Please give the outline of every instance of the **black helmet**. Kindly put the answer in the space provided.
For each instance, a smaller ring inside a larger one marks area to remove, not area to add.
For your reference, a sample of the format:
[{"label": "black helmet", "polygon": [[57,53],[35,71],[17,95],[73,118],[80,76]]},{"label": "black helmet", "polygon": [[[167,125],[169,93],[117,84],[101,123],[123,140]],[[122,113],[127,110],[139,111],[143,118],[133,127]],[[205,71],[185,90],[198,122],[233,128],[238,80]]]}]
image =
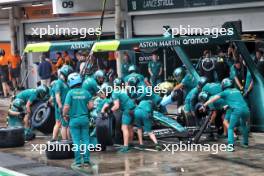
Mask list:
[{"label": "black helmet", "polygon": [[48,97],[49,95],[49,88],[45,85],[40,85],[42,86],[38,86],[36,89],[37,97],[41,99],[44,99]]}]

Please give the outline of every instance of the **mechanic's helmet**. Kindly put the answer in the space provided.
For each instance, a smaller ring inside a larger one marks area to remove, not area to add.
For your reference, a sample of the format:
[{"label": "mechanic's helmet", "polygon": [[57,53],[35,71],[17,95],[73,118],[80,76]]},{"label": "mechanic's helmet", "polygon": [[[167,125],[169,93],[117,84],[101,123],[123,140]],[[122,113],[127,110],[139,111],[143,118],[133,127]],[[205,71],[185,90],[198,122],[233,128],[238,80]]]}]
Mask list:
[{"label": "mechanic's helmet", "polygon": [[177,82],[181,82],[184,77],[186,73],[185,69],[183,67],[179,67],[175,69],[173,73],[173,76],[176,78]]},{"label": "mechanic's helmet", "polygon": [[205,77],[200,77],[200,80],[198,82],[198,87],[202,89],[208,82],[208,79]]},{"label": "mechanic's helmet", "polygon": [[102,84],[103,83],[105,78],[105,74],[103,70],[97,70],[94,74],[94,78],[95,78],[98,84]]},{"label": "mechanic's helmet", "polygon": [[120,78],[116,78],[113,82],[113,85],[116,86],[122,86],[122,80]]},{"label": "mechanic's helmet", "polygon": [[138,71],[137,70],[137,69],[135,65],[131,65],[130,67],[129,65],[128,72],[131,73]]},{"label": "mechanic's helmet", "polygon": [[72,67],[68,65],[66,65],[62,66],[59,70],[59,74],[63,75],[65,79],[66,81],[69,75],[70,74],[74,71]]},{"label": "mechanic's helmet", "polygon": [[0,56],[5,56],[5,50],[0,48]]},{"label": "mechanic's helmet", "polygon": [[72,88],[77,85],[82,83],[82,79],[80,74],[75,72],[73,73],[72,73],[68,76],[67,83],[68,84],[70,88]]},{"label": "mechanic's helmet", "polygon": [[228,79],[230,78],[226,78],[222,80],[221,85],[223,90],[227,88],[233,87],[232,86],[233,84],[232,80]]},{"label": "mechanic's helmet", "polygon": [[21,110],[25,104],[25,102],[21,99],[16,99],[12,102],[12,106],[14,106],[16,108]]},{"label": "mechanic's helmet", "polygon": [[201,102],[206,102],[209,98],[209,94],[208,93],[203,91],[204,92],[200,92],[198,96],[198,100]]},{"label": "mechanic's helmet", "polygon": [[136,77],[132,76],[134,77],[130,77],[127,82],[129,86],[136,86],[138,83],[139,81]]},{"label": "mechanic's helmet", "polygon": [[112,92],[112,87],[107,83],[103,83],[100,88],[101,91],[105,93],[104,94],[107,96],[105,97],[110,97]]},{"label": "mechanic's helmet", "polygon": [[44,99],[48,97],[49,95],[49,88],[45,85],[40,85],[42,86],[38,86],[36,89],[37,97],[41,99]]}]

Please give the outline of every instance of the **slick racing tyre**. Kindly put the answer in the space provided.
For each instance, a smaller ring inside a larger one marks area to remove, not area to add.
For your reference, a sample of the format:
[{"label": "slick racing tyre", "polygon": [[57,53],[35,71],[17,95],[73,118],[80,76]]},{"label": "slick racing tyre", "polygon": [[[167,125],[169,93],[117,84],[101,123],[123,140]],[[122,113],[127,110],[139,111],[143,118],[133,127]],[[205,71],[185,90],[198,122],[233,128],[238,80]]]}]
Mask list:
[{"label": "slick racing tyre", "polygon": [[52,107],[48,106],[47,106],[45,102],[36,102],[32,107],[32,114],[31,118],[32,122],[32,126],[36,129],[45,134],[49,134],[52,133],[54,125],[55,125],[54,111]]},{"label": "slick racing tyre", "polygon": [[53,142],[49,141],[46,146],[46,154],[47,158],[52,160],[53,159],[70,159],[74,158],[74,151],[72,149],[73,145],[72,141],[63,140],[61,141],[55,141]]},{"label": "slick racing tyre", "polygon": [[110,115],[109,117],[105,119],[100,116],[98,116],[96,120],[96,136],[99,144],[101,144],[102,151],[104,151],[106,148],[106,146],[110,146],[113,145],[113,130],[112,126],[113,122],[113,119]]},{"label": "slick racing tyre", "polygon": [[3,128],[5,127],[0,127],[0,148],[11,147],[19,147],[24,145],[24,128],[22,127],[11,127]]},{"label": "slick racing tyre", "polygon": [[123,144],[123,134],[121,129],[122,121],[121,123],[122,119],[122,112],[120,111],[116,111],[118,112],[114,112],[114,121],[113,125],[114,137],[114,143],[117,144]]}]

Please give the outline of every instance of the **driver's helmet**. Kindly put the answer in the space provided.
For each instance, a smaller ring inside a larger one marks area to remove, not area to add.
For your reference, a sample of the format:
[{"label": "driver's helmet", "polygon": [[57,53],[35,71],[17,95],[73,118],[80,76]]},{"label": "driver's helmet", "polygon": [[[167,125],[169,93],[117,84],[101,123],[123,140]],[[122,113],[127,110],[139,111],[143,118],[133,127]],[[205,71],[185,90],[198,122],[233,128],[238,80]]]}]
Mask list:
[{"label": "driver's helmet", "polygon": [[186,74],[186,72],[184,68],[183,67],[179,67],[175,69],[173,73],[173,75],[177,81],[178,82],[180,83],[183,79]]}]

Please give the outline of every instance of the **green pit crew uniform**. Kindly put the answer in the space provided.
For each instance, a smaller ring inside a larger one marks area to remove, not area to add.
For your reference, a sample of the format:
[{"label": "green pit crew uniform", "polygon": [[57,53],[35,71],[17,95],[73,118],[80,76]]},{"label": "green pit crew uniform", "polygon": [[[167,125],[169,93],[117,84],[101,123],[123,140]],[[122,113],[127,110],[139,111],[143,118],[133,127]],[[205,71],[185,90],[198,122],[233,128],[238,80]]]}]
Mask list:
[{"label": "green pit crew uniform", "polygon": [[144,82],[145,79],[143,75],[142,75],[134,72],[130,74],[123,78],[125,79],[122,81],[127,82],[128,82],[128,80],[132,77],[136,77],[139,81],[140,82]]},{"label": "green pit crew uniform", "polygon": [[22,100],[23,100],[26,104],[29,100],[31,104],[32,103],[38,99],[37,96],[36,89],[29,89],[25,90],[16,95],[16,97],[14,97]]},{"label": "green pit crew uniform", "polygon": [[[68,86],[63,80],[59,79],[54,83],[54,88],[53,86],[52,91],[54,91],[55,97],[55,102],[56,102],[56,98],[56,94],[59,94],[61,98],[62,108],[64,105],[64,101],[65,103],[66,96],[69,90],[70,90]],[[61,122],[61,123],[63,127],[67,127],[68,125],[67,121],[66,123],[63,117],[62,116],[61,108],[60,110],[57,103],[56,103],[55,104],[55,116],[56,120]]]},{"label": "green pit crew uniform", "polygon": [[152,120],[151,120],[153,108],[152,110],[152,102],[148,100],[144,100],[139,103],[139,104],[135,109],[135,124],[138,128],[142,128],[143,125],[144,127],[144,132],[148,132],[147,133],[151,132],[152,128]]},{"label": "green pit crew uniform", "polygon": [[[11,127],[16,127],[18,126],[23,127],[23,117],[11,115],[8,115],[8,126]],[[25,107],[21,107],[21,109],[19,109],[11,105],[10,110],[15,112],[19,112],[19,113],[27,111],[25,109]]]},{"label": "green pit crew uniform", "polygon": [[198,88],[196,87],[192,89],[187,95],[185,99],[185,103],[184,110],[187,112],[193,112],[195,111],[195,107],[196,103],[195,105],[195,100],[199,93]]},{"label": "green pit crew uniform", "polygon": [[135,104],[133,100],[128,96],[126,92],[122,91],[114,91],[112,94],[111,99],[112,97],[113,102],[118,100],[120,104],[120,108],[119,108],[122,112],[122,124],[125,125],[131,125],[133,122],[133,117],[131,115],[131,111],[133,111],[135,107]]},{"label": "green pit crew uniform", "polygon": [[[25,90],[16,95],[15,99],[16,97],[16,99],[20,99],[24,101],[27,105],[28,100],[32,105],[33,102],[38,100],[37,95],[36,89],[28,89],[26,90]],[[29,136],[32,132],[32,129],[28,128],[24,128],[26,129],[24,130],[25,136]]]},{"label": "green pit crew uniform", "polygon": [[250,114],[248,106],[239,90],[235,88],[231,89],[229,88],[218,94],[217,95],[221,97],[229,107],[229,108],[231,111],[230,116],[230,120],[228,130],[228,144],[234,144],[234,129],[239,123],[240,121],[240,126],[242,129],[243,139],[243,143],[244,145],[248,145],[248,128],[246,124],[248,118]]},{"label": "green pit crew uniform", "polygon": [[130,63],[123,63],[122,66],[121,70],[122,74],[122,76],[123,78],[127,76],[128,74],[129,76],[129,71],[128,70],[131,65]]},{"label": "green pit crew uniform", "polygon": [[[91,96],[90,93],[85,90],[81,88],[74,88],[69,91],[66,97],[65,103],[65,107],[67,104],[70,108],[69,115],[69,125],[71,134],[73,141],[74,144],[79,148],[75,149],[75,164],[81,164],[81,149],[84,154],[83,155],[84,164],[90,161],[90,153],[88,149],[89,144],[89,127],[88,129],[89,121],[89,111],[87,106],[90,100],[91,100]],[[85,147],[85,151],[84,152],[81,148],[81,144],[86,146]]]},{"label": "green pit crew uniform", "polygon": [[192,89],[196,87],[197,83],[197,82],[191,74],[187,73],[181,82],[181,84],[183,84],[185,92],[185,98],[187,95]]},{"label": "green pit crew uniform", "polygon": [[95,96],[99,90],[99,87],[94,77],[87,77],[83,83],[82,86],[82,88],[86,90],[93,96]]},{"label": "green pit crew uniform", "polygon": [[148,64],[148,69],[150,69],[153,75],[151,76],[150,80],[153,87],[160,83],[161,81],[159,73],[161,68],[162,68],[162,64],[158,61],[157,62],[151,61]]},{"label": "green pit crew uniform", "polygon": [[[202,89],[203,92],[207,92],[209,94],[209,98],[212,98],[210,97],[214,96],[219,93],[222,92],[222,87],[220,83],[207,83]],[[223,99],[221,97],[220,99],[216,101],[208,106],[210,109],[211,110],[222,110],[225,105],[227,105]],[[225,120],[229,121],[230,120],[231,110],[229,109],[227,109],[225,115]]]}]

